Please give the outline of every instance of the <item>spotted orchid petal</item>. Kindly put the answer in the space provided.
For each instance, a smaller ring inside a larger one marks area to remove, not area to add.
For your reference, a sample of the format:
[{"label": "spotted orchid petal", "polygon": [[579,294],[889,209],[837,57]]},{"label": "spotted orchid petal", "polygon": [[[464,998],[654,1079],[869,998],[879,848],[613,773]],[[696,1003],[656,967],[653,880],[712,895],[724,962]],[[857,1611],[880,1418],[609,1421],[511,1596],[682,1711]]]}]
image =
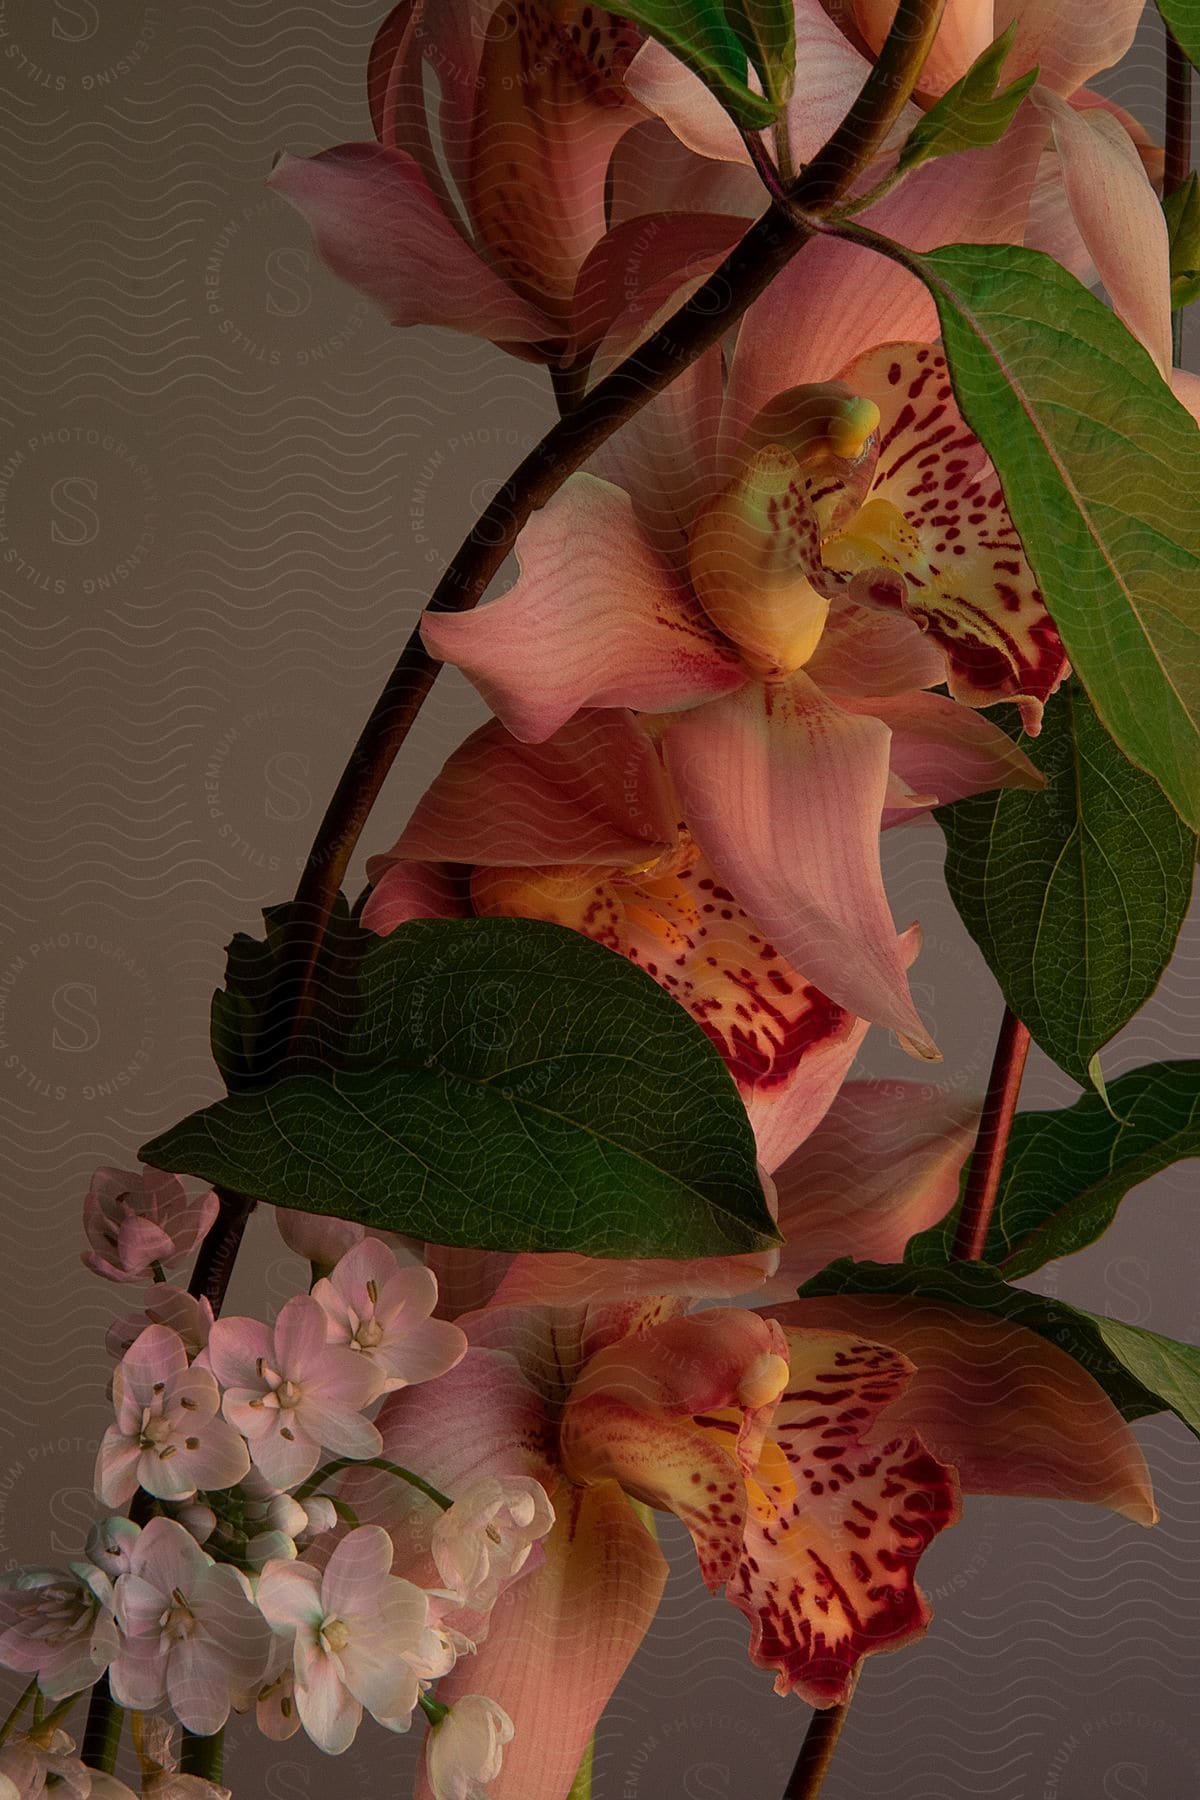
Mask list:
[{"label": "spotted orchid petal", "polygon": [[[942,805],[1000,787],[1041,790],[1047,781],[1013,740],[993,721],[943,695],[921,692],[885,699],[856,700],[841,696],[838,703],[847,711],[868,713],[884,722],[892,732],[890,768],[912,794],[925,797],[924,802]],[[899,822],[897,816],[885,810],[883,825]]]},{"label": "spotted orchid petal", "polygon": [[692,831],[718,879],[733,892],[779,954],[847,1012],[894,1030],[917,1055],[936,1058],[937,1051],[912,1002],[906,972],[909,956],[887,909],[879,858],[879,825],[888,788],[890,733],[881,720],[842,711],[799,672],[784,683],[749,688],[672,720],[665,742],[667,764]]},{"label": "spotted orchid petal", "polygon": [[462,669],[513,735],[526,741],[543,742],[582,708],[627,707],[651,711],[674,711],[737,688],[746,678],[734,654],[719,638],[674,571],[638,530],[629,495],[591,475],[574,475],[531,520],[519,539],[520,580],[503,596],[471,614],[425,614],[421,629],[425,645],[433,655]]},{"label": "spotted orchid petal", "polygon": [[725,1593],[751,1622],[751,1659],[776,1673],[776,1689],[823,1707],[845,1699],[854,1669],[864,1655],[905,1644],[924,1632],[930,1612],[915,1580],[916,1563],[934,1536],[959,1516],[955,1474],[933,1457],[906,1423],[886,1429],[879,1416],[902,1394],[912,1366],[894,1350],[838,1330],[771,1333],[758,1315],[730,1312],[670,1322],[601,1351],[585,1368],[564,1414],[562,1437],[566,1465],[578,1481],[615,1479],[644,1501],[676,1513],[692,1533],[706,1584]]},{"label": "spotted orchid petal", "polygon": [[851,596],[860,603],[900,607],[930,635],[946,655],[952,695],[966,705],[981,706],[1006,698],[1019,701],[1029,729],[1037,727],[1044,702],[1065,671],[1062,646],[1008,513],[995,469],[957,410],[943,353],[932,345],[891,344],[870,351],[843,372],[848,386],[880,407],[879,459],[867,502],[843,533],[823,545],[824,562],[849,580]]},{"label": "spotted orchid petal", "polygon": [[1090,1501],[1147,1526],[1157,1518],[1148,1470],[1133,1432],[1094,1378],[1072,1357],[1026,1327],[964,1308],[896,1296],[846,1296],[801,1300],[771,1310],[790,1329],[859,1331],[897,1346],[917,1369],[903,1399],[889,1409],[882,1425],[901,1419],[958,1470],[964,1492]]}]

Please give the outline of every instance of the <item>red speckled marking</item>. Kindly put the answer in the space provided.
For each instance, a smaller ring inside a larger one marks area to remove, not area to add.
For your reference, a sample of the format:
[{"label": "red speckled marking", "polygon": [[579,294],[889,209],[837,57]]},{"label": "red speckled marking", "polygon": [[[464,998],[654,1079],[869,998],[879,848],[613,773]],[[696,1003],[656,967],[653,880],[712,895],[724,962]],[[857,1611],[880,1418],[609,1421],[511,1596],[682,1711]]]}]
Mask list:
[{"label": "red speckled marking", "polygon": [[869,512],[844,529],[856,544],[877,549],[877,572],[864,569],[853,577],[854,598],[904,610],[946,651],[954,696],[973,706],[1008,698],[1029,698],[1031,723],[1061,674],[1063,649],[1006,508],[995,470],[956,408],[944,355],[934,346],[903,344],[879,347],[852,364],[842,377],[855,392],[876,402],[881,411],[880,452],[867,504],[884,502],[897,509],[909,528],[902,543],[884,537]]}]

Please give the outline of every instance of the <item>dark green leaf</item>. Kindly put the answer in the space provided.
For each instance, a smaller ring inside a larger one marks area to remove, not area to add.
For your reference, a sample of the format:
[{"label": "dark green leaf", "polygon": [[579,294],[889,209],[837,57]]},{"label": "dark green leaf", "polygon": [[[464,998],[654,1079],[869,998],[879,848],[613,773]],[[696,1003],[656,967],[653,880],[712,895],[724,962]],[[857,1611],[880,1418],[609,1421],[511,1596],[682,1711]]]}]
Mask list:
[{"label": "dark green leaf", "polygon": [[1200,176],[1193,170],[1185,182],[1162,202],[1168,226],[1170,242],[1171,305],[1174,311],[1191,304],[1200,296]]},{"label": "dark green leaf", "polygon": [[[747,83],[747,50],[720,0],[634,0],[621,6],[621,13],[667,47],[704,82],[743,128],[758,130],[772,123],[781,110],[781,97],[768,98],[753,91]],[[753,42],[775,46],[771,54],[778,54],[782,27],[774,15],[779,9],[773,0],[740,0],[741,14],[739,21],[752,20]]]},{"label": "dark green leaf", "polygon": [[[1175,1162],[1200,1155],[1200,1060],[1156,1064],[1130,1072],[1112,1083],[1106,1101],[1096,1093],[1083,1096],[1071,1109],[1018,1114],[1013,1127],[983,1260],[999,1267],[1007,1278],[1016,1279],[1096,1241],[1112,1223],[1121,1200],[1132,1189]],[[909,1241],[905,1261],[938,1265],[949,1260],[956,1212],[945,1221]]]},{"label": "dark green leaf", "polygon": [[1015,20],[974,62],[963,77],[946,91],[914,126],[900,152],[898,167],[904,173],[935,157],[996,143],[1006,132],[1027,93],[1037,80],[1038,68],[1029,69],[1003,90],[998,89],[1000,74],[1015,37]]},{"label": "dark green leaf", "polygon": [[1128,1420],[1170,1409],[1200,1437],[1200,1348],[1008,1285],[997,1270],[985,1264],[959,1262],[946,1267],[857,1263],[846,1257],[832,1264],[798,1290],[800,1295],[883,1294],[951,1303],[1011,1320],[1035,1332],[1073,1356],[1103,1388]]},{"label": "dark green leaf", "polygon": [[338,989],[345,1027],[333,1067],[288,1076],[263,1089],[236,1093],[185,1120],[146,1146],[143,1155],[154,1166],[195,1175],[281,1205],[350,1218],[436,1242],[511,1250],[572,1250],[600,1256],[693,1256],[759,1249],[778,1241],[756,1175],[754,1137],[733,1081],[703,1031],[650,977],[623,958],[564,927],[523,920],[415,921],[363,951],[353,990]]},{"label": "dark green leaf", "polygon": [[1010,512],[1069,655],[1102,720],[1127,755],[1154,776],[1192,829],[1200,828],[1200,477],[1200,430],[1160,377],[1151,359],[1116,317],[1069,273],[1040,252],[1004,245],[952,245],[919,256],[849,222],[837,230],[892,257],[924,280],[935,300],[959,406],[996,465]]},{"label": "dark green leaf", "polygon": [[947,841],[946,876],[955,904],[1001,986],[1006,1001],[1047,1054],[1084,1086],[1089,1086],[1089,1061],[1149,998],[1169,960],[1189,903],[1197,844],[1154,780],[1130,764],[1101,725],[1082,689],[1072,681],[1046,706],[1040,737],[1019,736],[1016,709],[1007,709],[1008,726],[1049,783],[1045,791],[997,790],[937,810]]}]

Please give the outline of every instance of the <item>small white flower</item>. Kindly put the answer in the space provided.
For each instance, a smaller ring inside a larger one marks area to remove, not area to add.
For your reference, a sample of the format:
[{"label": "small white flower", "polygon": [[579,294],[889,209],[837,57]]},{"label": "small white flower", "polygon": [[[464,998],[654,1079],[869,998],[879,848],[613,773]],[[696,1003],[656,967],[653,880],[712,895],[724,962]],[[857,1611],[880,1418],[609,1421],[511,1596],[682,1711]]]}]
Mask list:
[{"label": "small white flower", "polygon": [[499,1478],[487,1476],[475,1483],[440,1517],[432,1532],[432,1553],[445,1587],[469,1610],[487,1611],[526,1561],[534,1544],[552,1528],[555,1512],[540,1482],[528,1477]]},{"label": "small white flower", "polygon": [[514,1723],[499,1705],[483,1695],[469,1695],[456,1700],[445,1719],[432,1730],[427,1741],[426,1770],[434,1800],[486,1800],[485,1789],[500,1774],[504,1747],[514,1738]]}]

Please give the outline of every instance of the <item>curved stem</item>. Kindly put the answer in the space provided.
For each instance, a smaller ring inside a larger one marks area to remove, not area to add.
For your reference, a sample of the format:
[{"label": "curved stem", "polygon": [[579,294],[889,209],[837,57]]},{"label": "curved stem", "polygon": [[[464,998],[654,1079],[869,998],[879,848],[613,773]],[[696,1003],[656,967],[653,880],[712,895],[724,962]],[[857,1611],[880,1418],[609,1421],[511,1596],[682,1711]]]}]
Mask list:
[{"label": "curved stem", "polygon": [[847,1700],[834,1707],[814,1712],[796,1763],[783,1796],[783,1800],[812,1800],[818,1795],[841,1735],[857,1683],[856,1671]]},{"label": "curved stem", "polygon": [[0,1746],[4,1743],[19,1719],[29,1701],[37,1696],[38,1690],[38,1682],[36,1674],[20,1694],[10,1711],[0,1726]]},{"label": "curved stem", "polygon": [[951,1255],[954,1260],[979,1260],[984,1253],[1030,1043],[1030,1032],[1006,1005],[997,1043],[977,1138],[972,1154]]},{"label": "curved stem", "polygon": [[188,1291],[192,1296],[207,1298],[216,1314],[220,1311],[250,1214],[256,1204],[254,1200],[227,1190],[218,1189],[219,1214],[201,1244],[188,1285]]},{"label": "curved stem", "polygon": [[855,103],[830,139],[794,183],[789,193],[797,207],[820,213],[844,196],[881,150],[913,92],[942,19],[947,0],[900,0],[890,31]]},{"label": "curved stem", "polygon": [[451,1499],[411,1471],[382,1458],[346,1458],[331,1460],[293,1491],[293,1498],[300,1502],[314,1495],[323,1483],[348,1469],[375,1468],[402,1480],[422,1493],[444,1511],[449,1510],[453,1503]]},{"label": "curved stem", "polygon": [[[1185,183],[1192,168],[1193,73],[1191,64],[1164,20],[1166,52],[1164,164],[1163,197],[1167,198]],[[1184,308],[1175,308],[1172,313],[1172,359],[1175,367],[1183,366]]]}]

